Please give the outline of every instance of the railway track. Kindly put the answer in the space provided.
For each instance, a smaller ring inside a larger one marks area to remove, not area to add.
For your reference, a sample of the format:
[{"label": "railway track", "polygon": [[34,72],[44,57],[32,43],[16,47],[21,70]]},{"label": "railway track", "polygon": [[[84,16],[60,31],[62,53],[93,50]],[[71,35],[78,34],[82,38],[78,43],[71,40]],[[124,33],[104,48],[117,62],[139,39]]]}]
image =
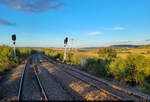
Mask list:
[{"label": "railway track", "polygon": [[[115,89],[120,91],[121,92],[125,93],[132,96],[137,97],[134,99],[139,99],[141,101],[145,102],[149,102],[150,100],[149,100],[145,97],[143,97],[139,95],[138,95],[135,93],[129,91],[121,88],[112,84],[111,84],[99,79],[100,78],[94,77],[86,73],[81,72],[81,71],[70,68],[68,68],[70,70],[80,74],[81,75],[89,78],[96,81],[104,84]],[[64,64],[64,68],[67,68],[65,65]],[[124,100],[120,98],[118,98],[121,100]],[[116,97],[116,96],[115,95],[115,97]]]},{"label": "railway track", "polygon": [[[146,102],[150,102],[150,98],[147,96],[140,95],[134,92],[129,91],[125,89],[121,88],[117,86],[104,81],[105,80],[101,80],[101,79],[86,73],[82,71],[78,70],[74,68],[68,67],[67,65],[63,64],[63,68],[61,68],[62,71],[72,76],[73,77],[77,78],[79,80],[83,81],[88,84],[89,84],[94,87],[98,89],[111,96],[120,101],[129,100]],[[54,61],[50,59],[46,56],[42,56],[52,63],[56,65],[57,62]],[[59,65],[62,65],[62,63],[59,63]]]},{"label": "railway track", "polygon": [[[38,90],[38,94],[40,94],[38,98],[40,97],[39,101],[40,100],[44,101],[48,101],[48,99],[45,91],[42,85],[40,80],[36,69],[37,67],[37,65],[32,65],[32,67],[30,67],[30,63],[31,65],[33,61],[34,64],[36,62],[34,56],[32,56],[27,62],[27,63],[24,68],[23,72],[20,79],[20,82],[18,90],[18,96],[17,94],[18,99],[16,100],[21,101],[22,101],[25,99],[23,98],[25,93],[24,90],[25,86],[26,88],[25,81],[28,81],[24,78],[27,78],[28,74],[27,76],[27,72],[29,72],[29,70],[32,71],[33,74],[31,75],[35,78],[29,78],[31,79],[35,79],[34,82],[36,79],[36,84],[39,89]],[[27,87],[26,90],[30,90],[30,88],[28,89]],[[31,100],[29,99],[25,98],[28,100]],[[31,89],[33,89],[32,87]]]}]

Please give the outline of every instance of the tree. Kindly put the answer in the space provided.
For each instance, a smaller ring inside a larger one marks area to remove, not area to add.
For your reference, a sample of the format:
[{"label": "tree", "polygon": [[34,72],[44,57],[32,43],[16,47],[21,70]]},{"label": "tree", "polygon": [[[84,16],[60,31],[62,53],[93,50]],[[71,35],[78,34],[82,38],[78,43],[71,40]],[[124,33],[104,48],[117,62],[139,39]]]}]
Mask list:
[{"label": "tree", "polygon": [[99,56],[100,57],[104,57],[102,58],[109,59],[116,58],[117,57],[117,53],[115,49],[113,48],[108,48],[110,47],[106,48],[100,48],[98,52]]}]

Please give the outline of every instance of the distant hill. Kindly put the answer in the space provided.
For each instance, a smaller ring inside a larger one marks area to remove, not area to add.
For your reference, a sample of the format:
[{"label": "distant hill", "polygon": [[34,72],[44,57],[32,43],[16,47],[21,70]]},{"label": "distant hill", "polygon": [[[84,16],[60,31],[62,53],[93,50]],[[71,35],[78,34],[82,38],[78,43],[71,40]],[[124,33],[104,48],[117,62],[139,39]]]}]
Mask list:
[{"label": "distant hill", "polygon": [[[120,48],[126,48],[124,47],[129,48],[137,48],[141,46],[142,45],[112,45],[107,47],[111,47]],[[80,49],[92,49],[105,48],[103,47],[85,47],[83,48]]]},{"label": "distant hill", "polygon": [[102,47],[84,47],[82,48],[79,49],[91,49],[100,48]]},{"label": "distant hill", "polygon": [[150,48],[150,44],[146,45],[143,45],[138,48]]},{"label": "distant hill", "polygon": [[133,48],[137,48],[141,45],[111,45],[110,47],[123,48],[121,47]]}]

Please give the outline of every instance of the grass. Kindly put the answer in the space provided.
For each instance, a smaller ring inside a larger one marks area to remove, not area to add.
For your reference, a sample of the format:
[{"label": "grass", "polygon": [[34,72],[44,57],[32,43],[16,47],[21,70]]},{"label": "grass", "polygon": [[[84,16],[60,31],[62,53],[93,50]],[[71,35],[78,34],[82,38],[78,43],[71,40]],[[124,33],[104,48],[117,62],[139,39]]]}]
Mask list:
[{"label": "grass", "polygon": [[129,49],[128,49],[124,51],[125,50],[119,51],[118,51],[117,55],[119,56],[117,57],[125,58],[129,55],[143,55],[148,58],[150,58],[150,53],[149,55],[150,48],[148,49],[142,48],[144,49],[140,48],[131,48]]}]

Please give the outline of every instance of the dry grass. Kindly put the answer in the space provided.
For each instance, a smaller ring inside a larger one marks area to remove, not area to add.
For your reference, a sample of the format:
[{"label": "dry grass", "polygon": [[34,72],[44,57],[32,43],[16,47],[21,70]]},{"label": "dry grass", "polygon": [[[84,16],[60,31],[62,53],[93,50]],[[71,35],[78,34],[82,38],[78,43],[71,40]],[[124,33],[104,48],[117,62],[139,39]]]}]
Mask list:
[{"label": "dry grass", "polygon": [[146,53],[149,51],[150,51],[150,49],[141,49],[135,48],[131,48],[126,51],[118,51],[117,56],[123,58],[125,58],[129,55],[143,55],[148,58],[150,58],[150,54]]}]

